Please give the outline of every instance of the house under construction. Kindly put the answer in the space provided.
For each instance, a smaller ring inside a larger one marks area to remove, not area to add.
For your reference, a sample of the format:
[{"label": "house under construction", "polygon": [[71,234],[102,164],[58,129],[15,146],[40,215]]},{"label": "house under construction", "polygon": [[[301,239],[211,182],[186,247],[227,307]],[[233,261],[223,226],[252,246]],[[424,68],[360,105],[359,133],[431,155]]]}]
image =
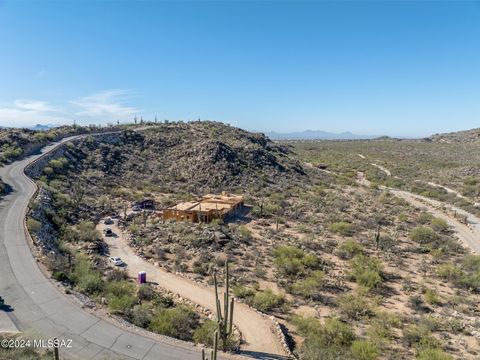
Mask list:
[{"label": "house under construction", "polygon": [[241,196],[230,194],[223,192],[220,195],[210,194],[203,196],[200,200],[180,203],[174,206],[163,210],[163,220],[169,220],[199,222],[209,222],[215,219],[223,219],[228,215],[233,213],[240,209],[244,206],[244,198]]}]

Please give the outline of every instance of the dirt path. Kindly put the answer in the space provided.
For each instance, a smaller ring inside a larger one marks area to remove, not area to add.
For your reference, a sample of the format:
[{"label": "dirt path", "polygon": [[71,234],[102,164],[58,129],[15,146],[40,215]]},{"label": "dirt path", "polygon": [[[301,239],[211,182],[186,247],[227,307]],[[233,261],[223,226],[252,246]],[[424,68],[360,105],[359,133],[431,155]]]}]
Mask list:
[{"label": "dirt path", "polygon": [[[389,189],[392,194],[405,200],[415,207],[424,208],[433,215],[446,221],[458,235],[459,239],[474,252],[480,253],[480,219],[475,216],[455,207],[446,205],[438,201],[430,199],[425,197],[401,190]],[[445,208],[451,211],[456,211],[456,214],[466,218],[468,225],[464,224],[449,214],[445,213],[441,208]]]},{"label": "dirt path", "polygon": [[371,164],[371,165],[378,168],[379,169],[384,172],[387,176],[391,176],[391,172],[389,170],[382,166],[374,163]]},{"label": "dirt path", "polygon": [[[435,200],[409,192],[385,187],[381,186],[380,188],[387,189],[394,195],[403,199],[412,205],[418,208],[423,208],[433,215],[446,221],[451,228],[455,231],[462,242],[473,251],[480,254],[480,218],[457,207]],[[367,180],[362,172],[357,172],[357,183],[366,186],[370,186],[370,182]],[[389,170],[373,163],[372,165],[382,169],[389,177],[391,174]],[[466,221],[466,225],[457,219],[462,216]]]},{"label": "dirt path", "polygon": [[[106,226],[102,223],[97,226],[97,229],[103,233],[104,227],[109,227],[118,236],[114,237],[105,237],[105,240],[109,247],[110,256],[119,256],[127,265],[127,270],[130,276],[136,278],[139,271],[147,271],[147,281],[158,283],[160,286],[206,308],[214,310],[215,298],[213,288],[204,287],[192,281],[177,275],[170,273],[163,269],[155,266],[137,255],[129,245],[125,235],[118,227],[115,221],[115,225],[110,225]],[[234,322],[242,334],[244,342],[243,351],[244,355],[250,355],[257,358],[270,359],[286,358],[285,353],[276,334],[273,332],[273,324],[270,319],[266,318],[255,311],[242,304],[237,302],[235,306]]]},{"label": "dirt path", "polygon": [[[456,196],[470,202],[474,201],[473,202],[474,206],[478,207],[480,206],[480,202],[476,202],[472,199],[470,199],[459,192],[458,191],[443,185],[432,182],[426,182],[427,184],[431,186],[440,188],[444,189],[447,193],[455,194]],[[417,180],[415,181],[422,182],[421,180]]]}]

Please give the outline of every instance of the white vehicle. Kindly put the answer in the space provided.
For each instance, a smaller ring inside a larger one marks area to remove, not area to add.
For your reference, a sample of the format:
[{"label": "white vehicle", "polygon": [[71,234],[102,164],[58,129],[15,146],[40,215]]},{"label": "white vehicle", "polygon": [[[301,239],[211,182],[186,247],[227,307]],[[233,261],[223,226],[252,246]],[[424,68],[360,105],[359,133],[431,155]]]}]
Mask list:
[{"label": "white vehicle", "polygon": [[121,266],[125,264],[124,263],[119,257],[110,257],[110,261],[111,261],[113,265],[117,266]]}]

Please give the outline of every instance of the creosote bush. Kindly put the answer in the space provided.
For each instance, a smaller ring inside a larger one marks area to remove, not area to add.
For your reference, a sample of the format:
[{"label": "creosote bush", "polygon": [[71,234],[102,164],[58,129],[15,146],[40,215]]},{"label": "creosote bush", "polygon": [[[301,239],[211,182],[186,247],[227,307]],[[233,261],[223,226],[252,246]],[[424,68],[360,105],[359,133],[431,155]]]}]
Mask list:
[{"label": "creosote bush", "polygon": [[336,253],[341,259],[348,260],[352,258],[357,255],[363,254],[363,246],[356,241],[351,239],[348,239],[341,243],[337,248]]},{"label": "creosote bush", "polygon": [[337,301],[340,313],[350,320],[358,320],[364,317],[373,315],[373,308],[370,300],[365,296],[359,293],[347,293],[347,294],[340,296]]},{"label": "creosote bush", "polygon": [[438,240],[439,237],[437,233],[432,229],[428,227],[415,227],[411,232],[410,236],[412,240],[417,242],[421,244],[428,244]]},{"label": "creosote bush", "polygon": [[275,259],[274,263],[278,270],[282,275],[289,276],[297,276],[304,275],[308,269],[316,269],[319,267],[318,260],[315,256],[310,254],[306,254],[302,249],[292,246],[280,246],[274,250],[273,254]]},{"label": "creosote bush", "polygon": [[380,260],[376,258],[363,255],[356,255],[350,262],[351,270],[349,274],[350,278],[362,286],[369,290],[379,287],[383,281],[382,276],[383,266]]},{"label": "creosote bush", "polygon": [[309,276],[304,279],[298,280],[292,284],[291,289],[291,293],[307,298],[314,298],[319,297],[319,293],[324,283],[325,274],[322,270],[318,270],[312,272],[310,276]]},{"label": "creosote bush", "polygon": [[350,236],[354,234],[353,226],[349,223],[342,221],[341,222],[337,222],[333,223],[329,226],[329,230],[334,233],[336,233],[345,236]]},{"label": "creosote bush", "polygon": [[161,309],[152,317],[149,325],[149,329],[154,332],[164,335],[174,337],[182,340],[191,341],[193,338],[193,329],[197,328],[199,323],[198,315],[190,308],[183,306],[173,308]]}]

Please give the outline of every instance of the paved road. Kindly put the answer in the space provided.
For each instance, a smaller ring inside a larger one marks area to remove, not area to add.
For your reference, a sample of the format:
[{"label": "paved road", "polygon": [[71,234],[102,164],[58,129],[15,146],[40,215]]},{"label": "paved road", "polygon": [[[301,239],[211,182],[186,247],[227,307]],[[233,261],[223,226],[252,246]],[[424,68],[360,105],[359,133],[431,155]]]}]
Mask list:
[{"label": "paved road", "polygon": [[[199,349],[171,338],[151,337],[127,330],[106,320],[101,319],[81,309],[79,305],[66,296],[46,278],[39,268],[29,248],[23,226],[25,213],[30,199],[35,191],[35,185],[24,174],[24,168],[41,155],[35,155],[0,169],[0,177],[13,188],[13,192],[0,201],[0,293],[12,308],[10,312],[0,311],[0,325],[17,329],[22,332],[44,338],[72,339],[72,349],[61,349],[61,357],[76,359],[135,359],[196,360],[200,358]],[[43,152],[52,150],[57,144],[44,148]]]}]

